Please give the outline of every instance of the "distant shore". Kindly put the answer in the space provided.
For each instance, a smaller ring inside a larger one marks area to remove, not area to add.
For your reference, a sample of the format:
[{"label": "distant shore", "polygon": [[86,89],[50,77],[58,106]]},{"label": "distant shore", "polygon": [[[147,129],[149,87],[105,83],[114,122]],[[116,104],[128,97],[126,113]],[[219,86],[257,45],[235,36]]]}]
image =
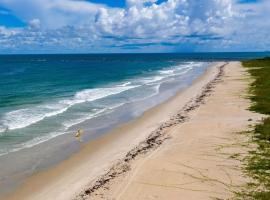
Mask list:
[{"label": "distant shore", "polygon": [[[239,164],[236,160],[228,160],[228,168],[222,168],[216,167],[223,162],[221,160],[216,164],[198,159],[199,154],[205,150],[213,156],[219,156],[218,152],[212,152],[217,146],[231,143],[230,136],[235,136],[235,132],[240,131],[245,128],[251,123],[249,119],[258,120],[262,116],[246,111],[249,101],[238,95],[244,93],[248,84],[242,80],[247,75],[238,62],[220,63],[208,69],[206,73],[198,79],[188,88],[182,91],[167,101],[147,111],[140,117],[115,129],[108,134],[83,146],[81,151],[51,169],[38,173],[28,179],[16,190],[2,199],[55,199],[59,200],[89,198],[99,199],[103,197],[121,199],[130,199],[151,198],[154,194],[173,199],[180,195],[188,195],[191,190],[181,186],[190,183],[196,194],[205,196],[210,194],[212,189],[217,196],[230,196],[231,192],[227,191],[218,180],[227,181],[226,173],[218,173]],[[185,175],[197,176],[200,172],[195,166],[212,170],[214,174],[209,174],[216,180],[211,182],[210,193],[208,187],[199,189],[205,181],[199,181]],[[241,184],[246,181],[242,179],[240,170],[231,171],[235,184]],[[243,150],[237,147],[230,153],[234,153]],[[186,170],[191,165],[195,167]],[[227,157],[220,157],[226,160]]]}]

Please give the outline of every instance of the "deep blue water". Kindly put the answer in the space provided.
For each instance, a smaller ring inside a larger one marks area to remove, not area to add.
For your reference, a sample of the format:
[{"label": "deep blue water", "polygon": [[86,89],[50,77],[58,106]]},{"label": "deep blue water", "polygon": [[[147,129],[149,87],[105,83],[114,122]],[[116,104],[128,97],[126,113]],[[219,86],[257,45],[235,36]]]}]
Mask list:
[{"label": "deep blue water", "polygon": [[200,53],[196,54],[105,54],[89,55],[85,54],[81,55],[0,55],[0,155],[16,150],[34,145],[38,143],[58,135],[67,133],[72,126],[100,115],[105,114],[118,107],[132,101],[139,101],[153,96],[158,94],[160,85],[165,82],[169,82],[175,79],[194,79],[204,71],[210,61],[227,60],[240,60],[259,57],[264,57],[270,53]]}]

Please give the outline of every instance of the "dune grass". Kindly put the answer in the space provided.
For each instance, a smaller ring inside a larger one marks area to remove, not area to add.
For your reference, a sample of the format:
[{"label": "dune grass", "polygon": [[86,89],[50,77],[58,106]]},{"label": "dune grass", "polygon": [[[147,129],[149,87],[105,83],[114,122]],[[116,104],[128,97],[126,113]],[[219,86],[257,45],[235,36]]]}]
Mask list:
[{"label": "dune grass", "polygon": [[243,62],[243,66],[246,67],[254,80],[250,86],[250,97],[252,104],[250,110],[260,113],[268,115],[261,123],[256,125],[251,133],[253,142],[257,143],[257,149],[250,151],[248,156],[246,160],[246,171],[254,180],[248,184],[247,190],[240,192],[241,199],[249,199],[270,200],[270,58],[265,58],[263,59],[249,60]]}]

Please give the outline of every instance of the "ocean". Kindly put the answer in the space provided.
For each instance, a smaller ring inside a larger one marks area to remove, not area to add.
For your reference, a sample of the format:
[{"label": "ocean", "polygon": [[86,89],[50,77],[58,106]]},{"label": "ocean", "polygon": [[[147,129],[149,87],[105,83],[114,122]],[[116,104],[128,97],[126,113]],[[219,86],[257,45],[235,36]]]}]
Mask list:
[{"label": "ocean", "polygon": [[[71,134],[82,124],[98,118],[103,119],[109,114],[128,105],[149,100],[150,103],[135,114],[129,114],[130,119],[139,115],[146,110],[167,99],[182,88],[186,87],[204,72],[211,62],[221,60],[239,60],[257,57],[264,57],[268,53],[209,53],[198,54],[106,54],[42,55],[0,55],[0,156],[28,148],[52,139],[60,135]],[[99,128],[92,124],[88,129],[96,130]],[[152,99],[159,96],[158,100]]]}]

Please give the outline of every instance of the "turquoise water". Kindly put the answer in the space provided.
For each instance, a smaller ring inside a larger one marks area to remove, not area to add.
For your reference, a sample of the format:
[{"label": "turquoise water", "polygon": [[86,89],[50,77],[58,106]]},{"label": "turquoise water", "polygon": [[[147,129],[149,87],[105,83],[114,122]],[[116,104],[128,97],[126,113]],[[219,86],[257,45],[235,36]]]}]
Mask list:
[{"label": "turquoise water", "polygon": [[[209,66],[209,61],[218,60],[237,60],[251,57],[255,54],[111,54],[103,55],[20,55],[0,56],[0,155],[30,147],[53,138],[59,135],[66,134],[70,132],[73,126],[100,116],[105,115],[122,106],[131,102],[141,101],[159,94],[161,85],[167,83],[182,79],[183,83],[193,80],[201,74]],[[262,56],[262,54],[256,56]]]}]

